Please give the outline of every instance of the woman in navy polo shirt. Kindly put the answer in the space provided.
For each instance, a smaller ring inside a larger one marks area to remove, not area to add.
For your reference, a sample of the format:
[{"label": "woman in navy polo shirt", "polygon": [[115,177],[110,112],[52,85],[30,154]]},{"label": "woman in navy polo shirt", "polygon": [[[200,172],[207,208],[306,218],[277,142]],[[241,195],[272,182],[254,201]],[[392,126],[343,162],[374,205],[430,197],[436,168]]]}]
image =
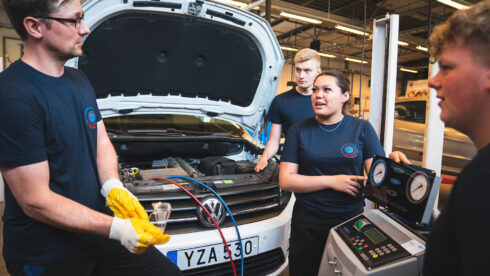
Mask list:
[{"label": "woman in navy polo shirt", "polygon": [[[350,99],[349,91],[350,83],[343,73],[336,71],[327,71],[317,76],[313,88],[311,99],[316,116],[297,123],[291,127],[288,133],[281,158],[279,182],[282,189],[295,192],[296,200],[292,217],[289,255],[290,275],[317,275],[323,252],[329,231],[333,227],[363,211],[363,181],[367,179],[363,174],[363,168],[368,173],[374,155],[386,155],[373,128],[369,122],[343,114],[344,104]],[[396,152],[392,158],[401,159],[408,162],[403,154]]]}]

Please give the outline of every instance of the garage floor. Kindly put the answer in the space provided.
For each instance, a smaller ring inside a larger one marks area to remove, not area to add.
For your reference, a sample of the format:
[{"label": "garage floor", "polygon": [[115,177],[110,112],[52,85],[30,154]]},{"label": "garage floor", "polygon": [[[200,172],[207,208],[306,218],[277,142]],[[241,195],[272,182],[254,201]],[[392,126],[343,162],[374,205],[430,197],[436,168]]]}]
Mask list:
[{"label": "garage floor", "polygon": [[[449,185],[443,184],[441,186],[440,192],[439,207],[440,211],[445,205],[449,196],[452,186],[453,185]],[[1,258],[0,256],[0,276],[6,276],[10,275],[7,272],[3,259],[3,254]],[[4,221],[0,220],[0,254],[3,248],[3,222]],[[3,217],[4,207],[4,203],[0,201],[0,213]],[[280,276],[289,276],[289,272],[287,268]]]}]

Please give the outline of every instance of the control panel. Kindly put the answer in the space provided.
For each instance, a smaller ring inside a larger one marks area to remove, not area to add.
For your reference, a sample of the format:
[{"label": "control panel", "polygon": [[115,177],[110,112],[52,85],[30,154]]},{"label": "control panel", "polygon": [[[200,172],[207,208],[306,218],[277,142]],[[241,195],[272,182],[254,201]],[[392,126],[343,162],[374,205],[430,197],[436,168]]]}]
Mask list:
[{"label": "control panel", "polygon": [[363,215],[360,215],[336,227],[335,230],[352,251],[364,265],[368,270],[400,259],[407,258],[411,256],[404,248]]}]

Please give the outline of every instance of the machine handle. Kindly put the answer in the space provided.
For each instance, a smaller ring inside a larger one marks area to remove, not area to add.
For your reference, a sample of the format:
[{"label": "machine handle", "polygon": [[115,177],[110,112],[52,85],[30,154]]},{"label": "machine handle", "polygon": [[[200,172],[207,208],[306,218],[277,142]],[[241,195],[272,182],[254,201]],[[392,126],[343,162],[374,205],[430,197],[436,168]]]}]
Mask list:
[{"label": "machine handle", "polygon": [[328,261],[328,264],[332,265],[336,265],[338,263],[335,261]]},{"label": "machine handle", "polygon": [[342,270],[336,269],[334,269],[334,273],[337,275],[342,275]]}]

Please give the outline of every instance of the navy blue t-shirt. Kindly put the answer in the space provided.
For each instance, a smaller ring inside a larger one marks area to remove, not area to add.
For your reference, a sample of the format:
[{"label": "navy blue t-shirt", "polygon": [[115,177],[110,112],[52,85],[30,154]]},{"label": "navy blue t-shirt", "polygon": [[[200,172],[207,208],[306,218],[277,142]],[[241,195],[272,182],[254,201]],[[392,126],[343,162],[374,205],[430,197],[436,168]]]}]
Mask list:
[{"label": "navy blue t-shirt", "polygon": [[488,204],[490,197],[490,144],[478,151],[477,156],[465,167],[458,177],[452,189],[448,203],[436,221],[431,232],[426,248],[423,273],[424,276],[442,275],[446,276],[459,275],[488,275],[488,265],[490,240],[485,237],[484,231],[490,228],[490,218],[489,214],[490,208]]},{"label": "navy blue t-shirt", "polygon": [[300,94],[294,88],[276,96],[271,104],[268,115],[268,120],[272,123],[277,124],[281,124],[282,132],[287,136],[288,131],[291,126],[297,122],[304,120],[313,116],[315,116],[312,106],[311,100],[311,96],[305,96]]},{"label": "navy blue t-shirt", "polygon": [[[49,186],[52,191],[95,210],[101,211],[106,210],[104,200],[100,193],[100,186],[96,164],[97,146],[97,122],[102,119],[97,105],[93,88],[84,74],[73,68],[65,67],[62,77],[53,77],[42,73],[20,60],[14,63],[0,75],[0,139],[0,167],[14,167],[48,161],[50,177]],[[10,261],[33,265],[39,265],[52,263],[70,255],[81,246],[88,246],[97,239],[95,236],[78,234],[62,230],[37,221],[29,217],[24,213],[7,185],[5,191],[4,235],[4,258]]]},{"label": "navy blue t-shirt", "polygon": [[[286,139],[283,153],[281,157],[281,162],[288,162],[298,164],[298,173],[302,175],[314,176],[327,175],[363,175],[363,161],[377,155],[384,155],[384,151],[374,130],[369,122],[345,115],[342,121],[333,125],[320,125],[314,117],[297,123],[291,127]],[[297,204],[300,208],[321,217],[332,218],[348,214],[361,209],[363,205],[363,196],[364,186],[355,198],[348,194],[331,189],[327,189],[309,193],[295,193]]]}]

